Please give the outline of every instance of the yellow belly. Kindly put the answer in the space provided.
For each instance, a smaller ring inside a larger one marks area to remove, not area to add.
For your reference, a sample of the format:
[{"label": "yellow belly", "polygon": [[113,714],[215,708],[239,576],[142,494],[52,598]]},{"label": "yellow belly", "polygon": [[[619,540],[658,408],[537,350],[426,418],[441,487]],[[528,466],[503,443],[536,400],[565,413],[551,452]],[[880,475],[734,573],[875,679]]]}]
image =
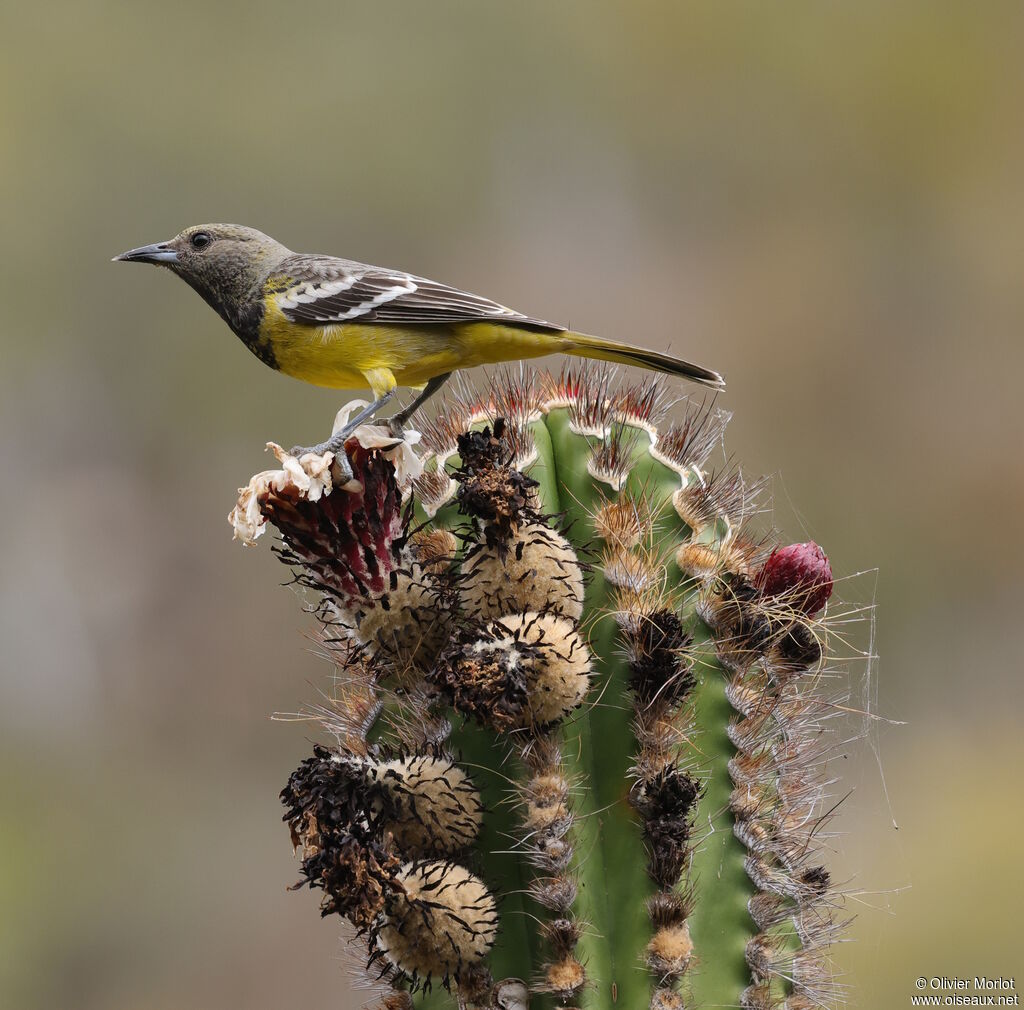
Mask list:
[{"label": "yellow belly", "polygon": [[402,328],[379,324],[350,324],[312,326],[290,323],[278,309],[269,307],[259,334],[271,347],[280,371],[309,383],[332,388],[363,388],[369,385],[377,397],[397,385],[419,387],[432,378],[461,368],[544,355],[559,351],[564,338],[558,333],[539,333],[519,328],[489,323],[461,323],[442,325],[412,325]]}]

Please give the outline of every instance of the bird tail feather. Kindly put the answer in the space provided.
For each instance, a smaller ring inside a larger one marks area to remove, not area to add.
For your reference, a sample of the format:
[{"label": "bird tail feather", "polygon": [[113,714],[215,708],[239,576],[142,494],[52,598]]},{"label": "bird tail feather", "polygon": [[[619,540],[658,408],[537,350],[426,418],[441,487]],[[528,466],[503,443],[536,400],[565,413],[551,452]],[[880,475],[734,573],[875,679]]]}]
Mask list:
[{"label": "bird tail feather", "polygon": [[563,348],[563,353],[641,367],[681,377],[712,388],[725,389],[725,380],[719,373],[696,364],[679,359],[667,354],[634,347],[626,344],[574,332],[566,333],[567,343]]}]

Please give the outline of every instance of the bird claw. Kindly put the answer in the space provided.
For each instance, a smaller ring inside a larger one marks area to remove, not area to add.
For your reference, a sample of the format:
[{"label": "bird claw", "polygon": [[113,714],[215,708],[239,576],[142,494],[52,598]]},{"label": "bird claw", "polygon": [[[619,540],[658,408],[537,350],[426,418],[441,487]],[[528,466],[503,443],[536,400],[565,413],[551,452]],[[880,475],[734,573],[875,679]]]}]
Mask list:
[{"label": "bird claw", "polygon": [[344,488],[355,481],[354,472],[350,461],[343,447],[334,453],[334,465],[340,472],[340,478],[335,481],[340,487]]},{"label": "bird claw", "polygon": [[[311,447],[293,446],[289,454],[298,459],[307,454],[322,455],[329,452],[334,455],[334,463],[339,468],[341,479],[336,482],[342,486],[355,480],[353,468],[345,450],[345,444],[360,425],[367,422],[367,417],[373,415],[368,408],[326,440]],[[384,427],[395,441],[391,443],[376,443],[374,448],[388,450],[396,448],[405,441],[404,425],[405,417],[400,414],[376,423],[378,427]]]},{"label": "bird claw", "polygon": [[297,445],[292,447],[288,454],[298,459],[307,454],[318,455],[323,455],[328,452],[335,452],[343,446],[336,446],[331,444],[332,439],[313,446],[306,447]]},{"label": "bird claw", "polygon": [[311,447],[295,446],[289,450],[289,454],[297,459],[307,454],[317,455],[321,456],[329,452],[334,455],[334,464],[340,471],[341,479],[336,481],[342,487],[354,480],[354,472],[350,461],[345,450],[345,442],[351,433],[343,429],[327,440]]}]

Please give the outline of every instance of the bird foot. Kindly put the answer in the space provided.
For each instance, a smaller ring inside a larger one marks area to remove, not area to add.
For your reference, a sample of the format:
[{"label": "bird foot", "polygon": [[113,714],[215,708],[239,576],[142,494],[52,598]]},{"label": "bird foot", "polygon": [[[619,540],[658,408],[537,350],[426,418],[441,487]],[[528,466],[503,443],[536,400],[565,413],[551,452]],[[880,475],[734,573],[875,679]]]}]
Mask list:
[{"label": "bird foot", "polygon": [[[334,463],[340,470],[343,479],[339,482],[342,486],[354,479],[353,469],[345,448],[345,444],[359,426],[360,418],[355,420],[332,435],[329,439],[312,446],[293,446],[288,453],[297,458],[306,454],[323,455],[329,452],[334,455]],[[389,449],[394,448],[405,440],[402,420],[398,415],[378,423],[377,427],[384,427],[395,440],[392,444],[378,444],[376,448]]]},{"label": "bird foot", "polygon": [[306,454],[323,455],[328,452],[334,454],[334,465],[339,469],[341,478],[337,483],[343,487],[354,480],[353,468],[345,450],[345,442],[351,434],[347,429],[343,429],[333,435],[328,439],[311,447],[295,446],[288,451],[290,455],[299,458]]},{"label": "bird foot", "polygon": [[308,447],[295,445],[289,450],[289,454],[297,458],[307,454],[322,455],[330,451],[336,455],[344,454],[344,444],[352,433],[348,430],[342,429],[323,442]]}]

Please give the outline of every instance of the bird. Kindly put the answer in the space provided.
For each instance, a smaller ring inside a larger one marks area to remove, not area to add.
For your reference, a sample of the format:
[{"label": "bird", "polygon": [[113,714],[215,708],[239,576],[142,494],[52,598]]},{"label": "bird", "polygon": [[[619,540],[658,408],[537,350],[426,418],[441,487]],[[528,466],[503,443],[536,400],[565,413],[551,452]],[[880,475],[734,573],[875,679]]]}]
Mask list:
[{"label": "bird", "polygon": [[349,389],[369,386],[374,400],[328,440],[311,447],[294,447],[291,454],[341,452],[350,433],[386,406],[401,385],[420,391],[411,403],[388,420],[396,437],[413,415],[457,369],[559,353],[631,365],[674,375],[716,389],[724,388],[724,379],[715,371],[662,353],[588,335],[521,313],[492,300],[397,269],[385,268],[327,255],[296,253],[254,228],[232,224],[205,224],[188,227],[171,240],[133,248],[113,260],[163,265],[189,284],[220,316],[256,357],[271,368],[318,386]]}]

